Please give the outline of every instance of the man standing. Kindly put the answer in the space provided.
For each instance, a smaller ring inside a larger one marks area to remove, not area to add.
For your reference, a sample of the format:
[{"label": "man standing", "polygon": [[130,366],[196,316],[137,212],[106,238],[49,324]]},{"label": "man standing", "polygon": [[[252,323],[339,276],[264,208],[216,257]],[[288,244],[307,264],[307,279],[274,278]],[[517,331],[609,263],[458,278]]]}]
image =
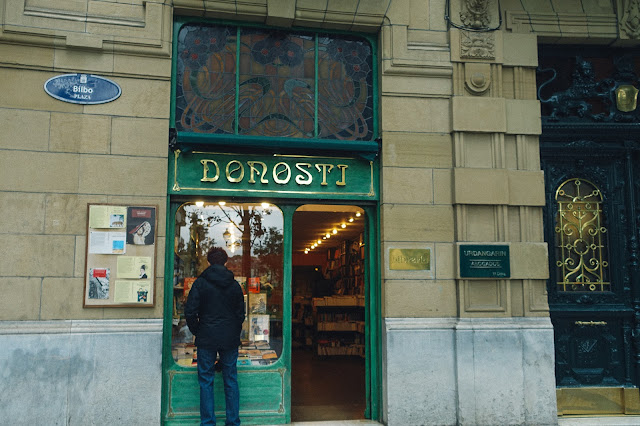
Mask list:
[{"label": "man standing", "polygon": [[241,330],[245,315],[244,298],[242,288],[234,278],[233,273],[224,266],[228,259],[227,253],[221,247],[212,247],[207,254],[207,259],[210,265],[197,279],[190,290],[185,308],[185,312],[188,328],[196,336],[198,375],[200,390],[200,403],[201,425],[216,425],[214,399],[214,382],[216,354],[219,354],[225,390],[226,414],[225,426],[240,426],[239,411],[239,392],[237,378],[237,361]]}]

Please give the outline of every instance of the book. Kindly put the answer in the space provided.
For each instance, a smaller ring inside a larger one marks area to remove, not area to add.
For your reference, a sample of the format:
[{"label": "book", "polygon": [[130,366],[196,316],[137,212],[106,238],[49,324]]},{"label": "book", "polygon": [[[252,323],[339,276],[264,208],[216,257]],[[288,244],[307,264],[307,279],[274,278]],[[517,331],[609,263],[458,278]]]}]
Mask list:
[{"label": "book", "polygon": [[262,341],[269,342],[269,315],[250,315],[249,318],[249,339],[255,342]]},{"label": "book", "polygon": [[185,277],[184,279],[183,290],[183,294],[185,298],[189,296],[188,295],[190,291],[193,284],[197,278],[195,277]]},{"label": "book", "polygon": [[252,277],[247,279],[247,288],[249,293],[260,293],[260,277]]},{"label": "book", "polygon": [[249,300],[249,305],[248,314],[267,314],[267,293],[258,293],[256,294],[251,294]]}]

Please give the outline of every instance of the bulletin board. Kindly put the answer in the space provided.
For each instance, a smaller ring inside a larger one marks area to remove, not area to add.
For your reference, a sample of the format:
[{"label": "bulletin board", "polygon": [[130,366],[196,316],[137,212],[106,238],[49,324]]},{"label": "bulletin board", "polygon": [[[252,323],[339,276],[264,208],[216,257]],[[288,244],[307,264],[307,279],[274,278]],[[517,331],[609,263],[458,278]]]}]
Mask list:
[{"label": "bulletin board", "polygon": [[97,307],[153,307],[155,303],[155,286],[157,231],[157,206],[144,205],[88,204],[84,300],[83,304],[84,308]]}]

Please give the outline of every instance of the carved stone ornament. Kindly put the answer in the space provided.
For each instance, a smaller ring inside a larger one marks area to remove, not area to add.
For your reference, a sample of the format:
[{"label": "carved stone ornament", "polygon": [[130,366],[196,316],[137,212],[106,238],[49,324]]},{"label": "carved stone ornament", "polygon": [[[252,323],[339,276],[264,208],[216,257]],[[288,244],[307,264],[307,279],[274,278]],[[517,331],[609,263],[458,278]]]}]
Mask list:
[{"label": "carved stone ornament", "polygon": [[491,70],[489,64],[471,63],[465,63],[465,85],[470,94],[479,95],[487,91],[491,84]]},{"label": "carved stone ornament", "polygon": [[461,58],[472,59],[495,59],[495,37],[493,33],[487,32],[475,32],[461,31],[460,45],[461,51]]},{"label": "carved stone ornament", "polygon": [[460,11],[460,19],[465,26],[476,29],[487,28],[490,22],[488,11],[490,0],[463,0],[464,11]]},{"label": "carved stone ornament", "polygon": [[640,0],[626,0],[624,12],[621,23],[622,30],[631,38],[634,39],[640,38]]}]

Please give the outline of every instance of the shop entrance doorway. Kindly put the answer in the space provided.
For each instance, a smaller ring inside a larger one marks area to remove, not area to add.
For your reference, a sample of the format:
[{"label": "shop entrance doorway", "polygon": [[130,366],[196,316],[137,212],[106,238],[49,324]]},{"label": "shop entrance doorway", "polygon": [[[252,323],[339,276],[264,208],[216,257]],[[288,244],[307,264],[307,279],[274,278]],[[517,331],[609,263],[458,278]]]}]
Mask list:
[{"label": "shop entrance doorway", "polygon": [[366,329],[366,308],[365,299],[367,283],[365,223],[364,210],[356,206],[338,205],[307,205],[298,208],[293,216],[292,275],[291,421],[318,421],[362,419],[366,417],[367,408]]}]

